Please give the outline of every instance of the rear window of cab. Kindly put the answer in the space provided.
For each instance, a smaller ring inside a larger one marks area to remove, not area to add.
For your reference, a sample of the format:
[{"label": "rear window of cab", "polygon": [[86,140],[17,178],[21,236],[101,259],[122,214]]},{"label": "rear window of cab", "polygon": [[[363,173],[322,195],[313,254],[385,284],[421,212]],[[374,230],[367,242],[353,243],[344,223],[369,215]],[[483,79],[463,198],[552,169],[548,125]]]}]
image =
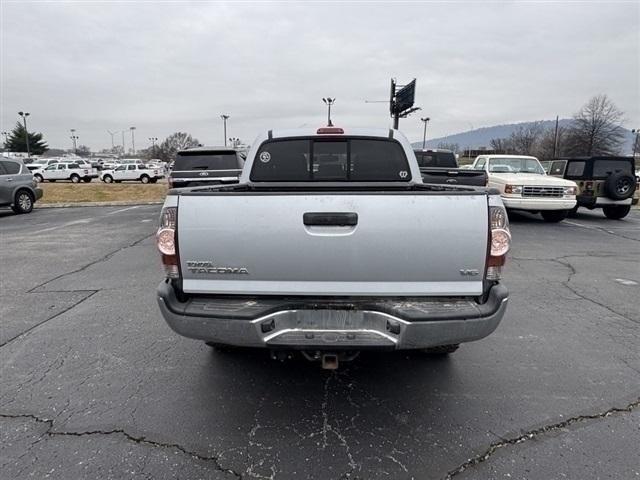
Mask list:
[{"label": "rear window of cab", "polygon": [[401,145],[395,140],[360,138],[356,137],[319,139],[314,137],[271,140],[263,143],[260,147],[254,160],[250,176],[250,181],[261,182],[336,182],[346,181],[379,182],[411,181],[411,174],[406,156]]}]

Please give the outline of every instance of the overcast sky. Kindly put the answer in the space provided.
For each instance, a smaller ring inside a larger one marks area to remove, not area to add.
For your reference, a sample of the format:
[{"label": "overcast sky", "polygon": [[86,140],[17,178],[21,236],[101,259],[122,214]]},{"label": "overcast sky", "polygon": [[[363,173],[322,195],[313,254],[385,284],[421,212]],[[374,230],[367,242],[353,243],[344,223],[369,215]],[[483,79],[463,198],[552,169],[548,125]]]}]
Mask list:
[{"label": "overcast sky", "polygon": [[244,3],[176,2],[13,2],[1,0],[1,130],[13,129],[19,109],[30,112],[29,129],[42,132],[51,147],[70,148],[69,129],[76,128],[80,143],[97,150],[111,145],[108,131],[127,130],[127,149],[130,145],[129,126],[136,126],[136,148],[149,146],[148,137],[163,138],[174,131],[187,131],[207,145],[223,143],[221,113],[229,114],[228,134],[250,142],[263,129],[322,125],[327,116],[322,96],[336,97],[333,119],[340,126],[390,126],[387,103],[365,103],[365,100],[388,100],[390,76],[403,83],[417,77],[416,104],[424,109],[399,123],[412,141],[422,139],[420,116],[430,116],[429,138],[496,124],[570,116],[594,94],[606,93],[626,114],[628,128],[640,128],[640,2],[505,2],[488,4],[483,2]]}]

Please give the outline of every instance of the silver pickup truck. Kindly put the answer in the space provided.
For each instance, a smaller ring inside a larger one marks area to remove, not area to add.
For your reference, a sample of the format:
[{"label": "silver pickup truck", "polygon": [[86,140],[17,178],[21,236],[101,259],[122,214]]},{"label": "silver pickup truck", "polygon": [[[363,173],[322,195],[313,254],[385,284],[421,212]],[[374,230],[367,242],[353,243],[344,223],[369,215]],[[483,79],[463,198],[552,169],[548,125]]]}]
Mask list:
[{"label": "silver pickup truck", "polygon": [[481,339],[495,330],[507,309],[508,291],[499,282],[511,239],[506,212],[497,193],[471,187],[424,184],[410,142],[397,130],[350,129],[326,127],[315,130],[270,131],[258,137],[250,150],[238,185],[171,190],[165,201],[156,238],[166,275],[157,290],[160,309],[169,326],[181,335],[206,341],[211,347],[240,346],[270,348],[273,358],[282,358],[297,350],[328,368],[336,368],[339,361],[351,359],[362,349],[418,349],[444,354],[454,351],[460,343]]}]

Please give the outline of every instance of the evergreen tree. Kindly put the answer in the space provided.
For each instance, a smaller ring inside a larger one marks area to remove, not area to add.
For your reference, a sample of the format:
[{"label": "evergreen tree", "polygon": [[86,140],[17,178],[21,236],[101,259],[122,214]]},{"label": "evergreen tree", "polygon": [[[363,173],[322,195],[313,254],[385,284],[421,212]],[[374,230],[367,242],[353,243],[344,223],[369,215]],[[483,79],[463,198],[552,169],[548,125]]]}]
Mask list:
[{"label": "evergreen tree", "polygon": [[[14,129],[12,130],[5,143],[5,149],[15,152],[27,152],[27,147],[26,142],[24,125],[18,121]],[[29,132],[28,136],[29,142],[29,150],[32,155],[40,155],[48,150],[48,145],[42,140],[43,136],[42,133]]]}]

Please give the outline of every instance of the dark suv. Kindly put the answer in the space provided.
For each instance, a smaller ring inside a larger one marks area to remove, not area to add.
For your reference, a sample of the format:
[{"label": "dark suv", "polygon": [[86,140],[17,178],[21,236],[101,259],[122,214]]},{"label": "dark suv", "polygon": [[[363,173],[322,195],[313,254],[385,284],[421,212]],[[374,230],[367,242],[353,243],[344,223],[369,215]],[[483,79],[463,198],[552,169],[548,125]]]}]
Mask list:
[{"label": "dark suv", "polygon": [[244,163],[243,157],[234,149],[226,147],[198,147],[186,150],[179,151],[176,157],[174,165],[168,178],[169,187],[176,188],[233,183],[237,183]]},{"label": "dark suv", "polygon": [[578,186],[577,203],[573,213],[581,206],[590,209],[601,208],[606,217],[612,219],[622,219],[629,213],[632,205],[638,204],[638,180],[635,176],[634,170],[635,166],[633,157],[609,157],[600,156],[596,157],[571,158],[552,160],[548,165],[548,174],[575,181]]}]

